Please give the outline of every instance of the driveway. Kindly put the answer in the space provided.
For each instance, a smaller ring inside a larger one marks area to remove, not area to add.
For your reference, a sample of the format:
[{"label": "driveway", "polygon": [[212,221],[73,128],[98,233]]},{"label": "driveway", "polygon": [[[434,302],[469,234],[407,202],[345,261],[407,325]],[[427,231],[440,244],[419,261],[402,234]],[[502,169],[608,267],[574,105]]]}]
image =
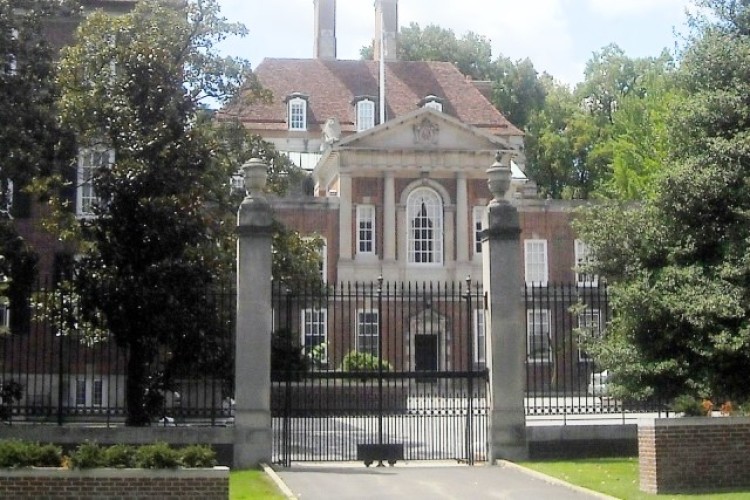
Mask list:
[{"label": "driveway", "polygon": [[397,464],[393,467],[364,467],[363,463],[321,464],[296,464],[289,468],[277,468],[277,474],[293,495],[300,500],[365,500],[404,499],[415,500],[542,499],[564,500],[610,498],[599,494],[582,490],[522,468],[510,463],[502,462],[496,466],[483,465],[472,467],[450,463],[438,464],[424,463]]}]

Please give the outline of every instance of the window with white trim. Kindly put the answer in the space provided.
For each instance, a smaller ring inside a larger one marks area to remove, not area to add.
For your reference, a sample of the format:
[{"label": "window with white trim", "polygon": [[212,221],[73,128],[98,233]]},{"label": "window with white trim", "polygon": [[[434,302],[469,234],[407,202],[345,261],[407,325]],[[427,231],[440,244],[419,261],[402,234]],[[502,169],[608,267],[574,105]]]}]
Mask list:
[{"label": "window with white trim", "polygon": [[87,384],[86,379],[76,379],[75,384],[75,406],[86,406]]},{"label": "window with white trim", "polygon": [[362,99],[356,103],[356,126],[357,132],[365,131],[375,126],[375,102],[369,99]]},{"label": "window with white trim", "polygon": [[76,210],[76,215],[80,217],[89,217],[93,215],[93,207],[99,200],[95,192],[93,181],[98,171],[102,169],[107,168],[114,163],[114,151],[110,149],[100,148],[89,148],[81,150],[78,156]]},{"label": "window with white trim", "polygon": [[[583,331],[591,338],[597,338],[601,336],[601,317],[599,309],[588,309],[588,308],[579,313],[578,318],[578,328]],[[590,361],[592,357],[582,349],[579,341],[579,346],[578,350],[579,356],[579,361]]]},{"label": "window with white trim", "polygon": [[98,407],[103,405],[103,384],[102,380],[93,380],[92,397],[92,405]]},{"label": "window with white trim", "polygon": [[576,265],[575,269],[576,277],[576,282],[579,287],[593,287],[598,286],[598,275],[584,272],[583,273],[581,267],[584,266],[589,265],[593,263],[593,258],[591,255],[590,249],[584,241],[576,239],[574,243],[575,257],[575,261]]},{"label": "window with white trim", "polygon": [[319,260],[318,264],[319,268],[320,276],[323,281],[327,281],[327,242],[326,238],[318,236],[319,237],[311,237],[302,237],[303,241],[309,242],[317,239],[317,240],[321,241],[321,245],[317,249],[318,256]]},{"label": "window with white trim", "polygon": [[482,247],[481,234],[484,226],[482,226],[485,213],[487,208],[483,206],[478,206],[473,208],[472,227],[473,228],[472,233],[473,239],[474,255],[477,256],[482,253]]},{"label": "window with white trim", "polygon": [[327,362],[327,309],[307,308],[301,311],[301,342],[305,353],[309,356],[315,356],[314,363],[323,364]]},{"label": "window with white trim", "polygon": [[548,309],[535,309],[533,310],[527,310],[527,360],[530,362],[551,362],[550,317]]},{"label": "window with white trim", "polygon": [[407,203],[408,233],[407,237],[408,247],[408,262],[414,264],[443,264],[443,206],[441,198],[433,189],[421,187],[412,191],[409,195]]},{"label": "window with white trim", "polygon": [[289,130],[296,131],[303,131],[307,130],[307,101],[303,98],[299,97],[295,97],[288,100],[288,124]]},{"label": "window with white trim", "polygon": [[361,309],[357,311],[356,346],[356,350],[361,353],[366,353],[375,356],[379,355],[378,337],[379,333],[379,315],[378,310],[372,309]]},{"label": "window with white trim", "polygon": [[93,406],[100,407],[104,404],[103,380],[99,379],[91,379],[84,376],[80,376],[73,380],[74,387],[73,400],[75,406],[84,407],[89,407]]},{"label": "window with white trim", "polygon": [[547,240],[535,239],[524,240],[525,272],[525,282],[530,285],[534,285],[547,286],[548,280]]},{"label": "window with white trim", "polygon": [[357,224],[357,252],[360,254],[375,254],[375,220],[376,214],[374,205],[358,205],[356,210]]},{"label": "window with white trim", "polygon": [[474,361],[479,367],[483,367],[486,363],[486,330],[485,313],[484,309],[474,309],[474,320],[473,324],[474,334],[473,338],[474,344],[473,348],[474,354]]}]

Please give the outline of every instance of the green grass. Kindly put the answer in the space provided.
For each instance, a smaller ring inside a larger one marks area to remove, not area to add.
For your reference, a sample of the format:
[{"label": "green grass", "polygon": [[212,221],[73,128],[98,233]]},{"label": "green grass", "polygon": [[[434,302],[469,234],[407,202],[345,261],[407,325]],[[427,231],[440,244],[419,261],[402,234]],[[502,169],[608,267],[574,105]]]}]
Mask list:
[{"label": "green grass", "polygon": [[628,500],[655,499],[694,499],[731,500],[750,499],[750,491],[727,493],[715,493],[699,495],[678,495],[674,494],[654,495],[644,493],[639,490],[638,459],[634,458],[589,459],[561,461],[527,462],[519,464],[526,467],[580,486],[618,498]]},{"label": "green grass", "polygon": [[241,470],[230,472],[230,500],[264,500],[268,499],[273,500],[281,500],[285,499],[271,479],[267,477],[263,471],[257,470]]}]

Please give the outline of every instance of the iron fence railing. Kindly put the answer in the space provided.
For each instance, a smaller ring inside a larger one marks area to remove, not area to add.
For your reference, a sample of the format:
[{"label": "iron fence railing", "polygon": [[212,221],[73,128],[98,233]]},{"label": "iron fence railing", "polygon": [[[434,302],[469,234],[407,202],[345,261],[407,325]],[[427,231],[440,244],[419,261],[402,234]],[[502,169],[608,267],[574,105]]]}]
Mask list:
[{"label": "iron fence railing", "polygon": [[[36,286],[28,298],[28,303],[10,303],[5,318],[18,314],[31,319],[23,322],[7,322],[10,326],[0,337],[0,413],[4,420],[12,422],[43,422],[60,424],[94,422],[108,425],[124,423],[126,413],[126,372],[128,351],[110,335],[93,330],[86,322],[76,320],[79,306],[76,296],[47,281]],[[178,354],[163,343],[155,343],[156,357],[144,369],[149,375],[149,402],[157,408],[153,422],[173,426],[187,421],[220,426],[228,422],[232,415],[233,343],[236,295],[233,286],[215,286],[201,295],[206,299],[195,305],[195,315],[214,315],[216,327],[207,338],[204,351],[211,354],[210,363],[198,356],[187,366],[176,367],[173,362]],[[157,302],[170,300],[167,294],[162,297],[151,289],[150,294]],[[44,320],[39,313],[43,306],[35,307],[29,304],[45,304],[49,313]],[[175,318],[160,318],[159,321],[173,321]]]}]

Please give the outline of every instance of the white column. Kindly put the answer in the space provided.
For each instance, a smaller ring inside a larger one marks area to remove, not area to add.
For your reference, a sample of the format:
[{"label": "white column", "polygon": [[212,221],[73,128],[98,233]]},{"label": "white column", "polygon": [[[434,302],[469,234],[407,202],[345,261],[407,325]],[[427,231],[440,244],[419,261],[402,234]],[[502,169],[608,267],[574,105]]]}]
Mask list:
[{"label": "white column", "polygon": [[395,182],[393,173],[387,172],[384,181],[383,227],[383,261],[395,261],[396,255],[396,212],[395,189]]},{"label": "white column", "polygon": [[340,234],[339,261],[352,261],[352,255],[352,182],[349,174],[341,174],[340,179],[339,193],[340,197]]},{"label": "white column", "polygon": [[457,174],[456,185],[457,190],[456,195],[456,261],[463,263],[469,262],[469,246],[472,239],[468,227],[469,212],[466,173],[461,172]]}]

